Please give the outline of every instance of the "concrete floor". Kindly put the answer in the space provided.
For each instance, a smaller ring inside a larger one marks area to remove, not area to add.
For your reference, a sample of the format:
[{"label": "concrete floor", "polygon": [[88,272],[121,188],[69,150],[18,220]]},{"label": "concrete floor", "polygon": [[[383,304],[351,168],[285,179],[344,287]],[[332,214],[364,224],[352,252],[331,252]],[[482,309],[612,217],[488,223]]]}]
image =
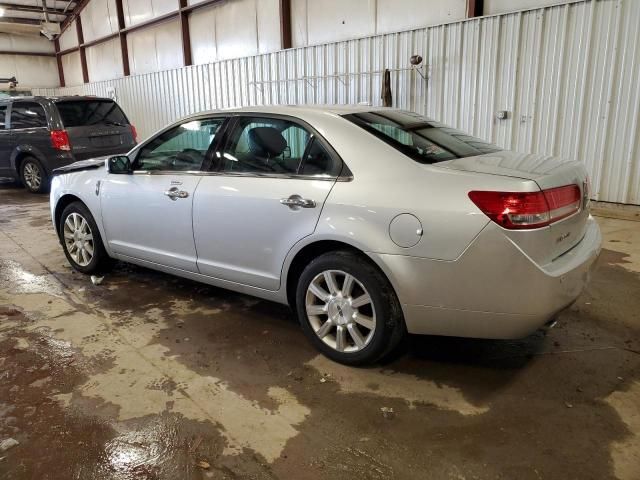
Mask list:
[{"label": "concrete floor", "polygon": [[386,365],[365,369],[345,368],[320,357],[303,336],[289,311],[284,307],[136,267],[120,265],[97,286],[69,268],[49,222],[48,197],[30,195],[12,185],[0,185],[0,442],[12,437],[20,444],[0,453],[0,477],[10,479],[220,479],[419,478],[490,479],[640,478],[640,222],[600,218],[606,242],[590,287],[553,330],[514,342],[412,337],[405,353]]}]

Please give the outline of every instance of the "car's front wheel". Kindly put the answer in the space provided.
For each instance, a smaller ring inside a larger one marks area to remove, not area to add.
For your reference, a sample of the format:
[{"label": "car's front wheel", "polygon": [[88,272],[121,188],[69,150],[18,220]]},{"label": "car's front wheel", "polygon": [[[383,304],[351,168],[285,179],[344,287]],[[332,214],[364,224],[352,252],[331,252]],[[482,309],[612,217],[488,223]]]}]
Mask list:
[{"label": "car's front wheel", "polygon": [[349,365],[361,365],[378,361],[397,346],[405,332],[403,317],[400,305],[394,290],[384,275],[366,259],[355,253],[344,251],[337,251],[324,254],[313,260],[304,270],[299,279],[296,294],[296,308],[304,331],[313,344],[328,357],[338,362]]},{"label": "car's front wheel", "polygon": [[21,180],[24,186],[32,193],[42,193],[47,191],[49,186],[49,180],[46,172],[38,160],[32,157],[28,157],[21,163]]},{"label": "car's front wheel", "polygon": [[85,274],[99,273],[111,266],[112,261],[105,250],[96,222],[86,206],[79,202],[73,202],[66,207],[62,214],[59,227],[59,234],[65,255],[73,268]]}]

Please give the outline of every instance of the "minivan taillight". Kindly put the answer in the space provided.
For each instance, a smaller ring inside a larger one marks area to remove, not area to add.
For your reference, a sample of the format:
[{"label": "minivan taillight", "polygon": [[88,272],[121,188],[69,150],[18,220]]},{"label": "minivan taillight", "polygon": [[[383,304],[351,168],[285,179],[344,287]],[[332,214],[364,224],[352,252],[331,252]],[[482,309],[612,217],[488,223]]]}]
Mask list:
[{"label": "minivan taillight", "polygon": [[51,130],[50,134],[52,145],[54,149],[64,151],[70,151],[71,147],[68,136],[66,130]]},{"label": "minivan taillight", "polygon": [[130,124],[132,125],[130,125],[133,138],[134,142],[137,143],[138,143],[138,136],[137,131],[134,125]]},{"label": "minivan taillight", "polygon": [[569,185],[536,192],[507,192],[485,191],[469,191],[469,197],[483,213],[496,223],[506,229],[530,229],[543,227],[567,217],[577,212],[580,208],[581,195],[578,185]]}]

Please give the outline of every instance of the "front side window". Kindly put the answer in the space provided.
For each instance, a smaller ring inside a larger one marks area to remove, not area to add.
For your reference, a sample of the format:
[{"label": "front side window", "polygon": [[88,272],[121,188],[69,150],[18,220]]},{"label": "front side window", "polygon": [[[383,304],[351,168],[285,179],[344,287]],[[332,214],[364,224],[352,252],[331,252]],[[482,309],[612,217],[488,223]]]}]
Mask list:
[{"label": "front side window", "polygon": [[374,111],[345,115],[344,117],[411,158],[418,162],[431,164],[443,161],[495,152],[500,150],[498,147],[412,112],[396,111]]},{"label": "front side window", "polygon": [[201,169],[207,153],[225,119],[221,118],[212,118],[210,119],[193,120],[182,124],[157,136],[141,149],[134,163],[134,170],[155,171],[196,171]]},{"label": "front side window", "polygon": [[47,127],[47,120],[45,112],[43,108],[40,104],[33,102],[16,102],[12,105],[11,114],[11,129],[18,129],[42,127]]},{"label": "front side window", "polygon": [[59,101],[56,105],[64,126],[68,128],[80,126],[105,125],[110,125],[121,126],[129,124],[126,117],[118,105],[118,104],[111,100],[73,100],[69,101]]}]

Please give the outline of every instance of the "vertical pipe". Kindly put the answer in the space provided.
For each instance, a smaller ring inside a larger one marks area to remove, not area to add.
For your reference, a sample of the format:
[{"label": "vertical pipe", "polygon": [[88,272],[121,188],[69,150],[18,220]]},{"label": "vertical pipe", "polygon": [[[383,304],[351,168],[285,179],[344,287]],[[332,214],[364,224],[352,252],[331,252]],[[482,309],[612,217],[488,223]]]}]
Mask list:
[{"label": "vertical pipe", "polygon": [[59,38],[54,39],[54,45],[56,54],[57,66],[59,79],[60,87],[65,87],[65,81],[64,74],[60,52]]},{"label": "vertical pipe", "polygon": [[467,0],[467,18],[477,17],[483,15],[484,4],[484,0]]},{"label": "vertical pipe", "polygon": [[79,48],[79,50],[83,80],[84,83],[88,83],[89,79],[87,66],[86,55],[84,44],[83,30],[82,27],[81,16],[77,15],[75,20],[76,25]]},{"label": "vertical pipe", "polygon": [[181,37],[181,41],[183,57],[183,62],[184,66],[189,66],[193,64],[192,59],[192,53],[190,37],[189,20],[189,16],[188,11],[183,10],[188,6],[187,0],[179,0],[179,14]]},{"label": "vertical pipe", "polygon": [[280,23],[281,43],[281,47],[283,50],[292,48],[292,40],[291,17],[291,0],[279,0],[280,12]]},{"label": "vertical pipe", "polygon": [[124,76],[130,76],[130,68],[128,54],[128,49],[126,32],[122,31],[126,28],[122,0],[115,0],[116,5],[119,36],[122,59],[123,73]]}]

